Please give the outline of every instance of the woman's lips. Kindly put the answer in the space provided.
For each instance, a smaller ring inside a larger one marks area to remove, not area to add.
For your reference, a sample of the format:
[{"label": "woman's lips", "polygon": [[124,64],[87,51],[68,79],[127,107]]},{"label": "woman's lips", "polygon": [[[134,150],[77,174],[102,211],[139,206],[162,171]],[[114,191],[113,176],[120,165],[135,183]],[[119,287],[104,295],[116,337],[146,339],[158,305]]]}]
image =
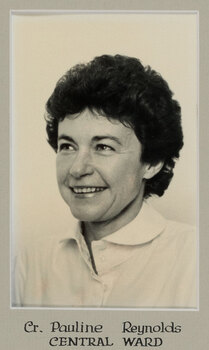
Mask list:
[{"label": "woman's lips", "polygon": [[107,187],[101,187],[85,186],[76,186],[74,187],[70,187],[70,189],[71,189],[73,193],[78,194],[91,194],[104,191]]}]

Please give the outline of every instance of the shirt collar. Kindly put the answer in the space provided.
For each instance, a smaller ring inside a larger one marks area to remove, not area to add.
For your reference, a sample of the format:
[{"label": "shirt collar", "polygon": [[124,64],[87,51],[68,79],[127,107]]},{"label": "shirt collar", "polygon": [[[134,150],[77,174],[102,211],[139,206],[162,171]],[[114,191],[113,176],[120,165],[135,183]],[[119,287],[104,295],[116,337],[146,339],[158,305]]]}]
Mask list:
[{"label": "shirt collar", "polygon": [[[148,242],[152,240],[160,234],[164,229],[166,225],[166,220],[151,206],[145,201],[144,201],[139,213],[132,221],[117,231],[101,239],[103,240],[112,243],[123,245],[134,245],[143,244]],[[83,241],[83,237],[81,233],[81,223],[74,220],[73,221],[70,232],[68,232],[68,236],[60,241],[68,239],[75,239],[80,242]]]},{"label": "shirt collar", "polygon": [[117,231],[103,238],[107,241],[118,244],[127,245],[134,245],[143,244],[148,242],[152,240],[157,236],[164,230],[166,223],[165,219],[145,201],[144,201],[140,211],[138,215],[129,223]]}]

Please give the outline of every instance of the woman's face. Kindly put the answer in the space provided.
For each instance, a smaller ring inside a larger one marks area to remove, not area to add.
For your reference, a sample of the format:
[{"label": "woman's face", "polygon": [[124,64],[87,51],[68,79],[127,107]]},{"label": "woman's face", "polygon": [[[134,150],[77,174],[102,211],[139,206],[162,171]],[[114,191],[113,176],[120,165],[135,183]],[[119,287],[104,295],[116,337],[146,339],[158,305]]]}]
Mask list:
[{"label": "woman's face", "polygon": [[57,179],[60,192],[63,198],[70,208],[73,215],[80,220],[92,222],[110,221],[119,216],[123,217],[130,215],[130,211],[136,210],[138,205],[142,202],[144,187],[144,182],[143,178],[146,173],[146,165],[142,164],[140,160],[141,156],[141,145],[132,129],[124,126],[120,121],[110,120],[105,117],[93,114],[87,109],[77,116],[67,116],[64,120],[59,123],[58,132],[58,149],[56,165],[57,167]]}]

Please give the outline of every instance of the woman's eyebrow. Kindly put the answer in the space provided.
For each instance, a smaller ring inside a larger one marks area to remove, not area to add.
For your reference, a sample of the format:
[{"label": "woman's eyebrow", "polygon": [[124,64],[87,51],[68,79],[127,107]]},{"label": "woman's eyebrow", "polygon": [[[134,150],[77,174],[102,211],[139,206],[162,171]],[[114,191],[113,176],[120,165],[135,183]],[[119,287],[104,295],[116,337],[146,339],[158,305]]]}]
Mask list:
[{"label": "woman's eyebrow", "polygon": [[58,141],[61,140],[65,140],[71,142],[76,143],[73,138],[67,135],[63,134],[62,134],[58,137]]},{"label": "woman's eyebrow", "polygon": [[92,141],[98,142],[99,141],[106,139],[112,140],[116,142],[120,145],[122,145],[122,144],[119,138],[111,135],[103,135],[99,136],[94,136],[92,139]]}]

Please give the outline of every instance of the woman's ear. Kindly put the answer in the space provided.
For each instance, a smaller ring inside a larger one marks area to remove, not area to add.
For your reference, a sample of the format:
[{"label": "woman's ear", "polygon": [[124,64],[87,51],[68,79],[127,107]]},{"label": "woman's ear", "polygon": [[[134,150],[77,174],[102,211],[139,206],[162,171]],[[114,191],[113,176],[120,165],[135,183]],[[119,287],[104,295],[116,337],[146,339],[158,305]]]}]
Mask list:
[{"label": "woman's ear", "polygon": [[148,165],[146,165],[145,172],[143,178],[146,179],[150,179],[156,175],[162,168],[164,164],[164,162],[160,162],[155,165],[146,164]]}]

